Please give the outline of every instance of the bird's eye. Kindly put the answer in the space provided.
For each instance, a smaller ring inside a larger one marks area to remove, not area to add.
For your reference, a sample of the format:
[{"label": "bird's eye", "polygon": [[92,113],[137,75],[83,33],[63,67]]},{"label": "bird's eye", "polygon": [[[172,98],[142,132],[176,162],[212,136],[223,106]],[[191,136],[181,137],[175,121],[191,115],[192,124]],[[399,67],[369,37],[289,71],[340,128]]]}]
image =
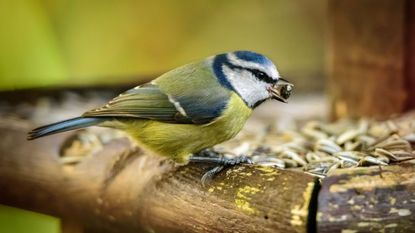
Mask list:
[{"label": "bird's eye", "polygon": [[251,70],[251,71],[255,77],[256,76],[259,80],[261,80],[268,83],[275,83],[275,80],[270,77],[265,73],[259,70]]},{"label": "bird's eye", "polygon": [[267,77],[267,76],[264,72],[258,71],[256,74],[257,77],[261,79],[263,79]]}]

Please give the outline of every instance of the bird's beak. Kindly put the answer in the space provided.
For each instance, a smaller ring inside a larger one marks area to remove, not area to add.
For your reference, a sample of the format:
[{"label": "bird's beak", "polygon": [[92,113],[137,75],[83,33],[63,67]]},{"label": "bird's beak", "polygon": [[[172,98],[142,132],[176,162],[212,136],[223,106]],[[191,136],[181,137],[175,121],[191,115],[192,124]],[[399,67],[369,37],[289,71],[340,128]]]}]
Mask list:
[{"label": "bird's beak", "polygon": [[287,103],[287,100],[290,96],[293,89],[294,85],[287,81],[287,80],[280,78],[276,84],[274,84],[270,90],[271,91],[272,99],[275,99],[285,103]]}]

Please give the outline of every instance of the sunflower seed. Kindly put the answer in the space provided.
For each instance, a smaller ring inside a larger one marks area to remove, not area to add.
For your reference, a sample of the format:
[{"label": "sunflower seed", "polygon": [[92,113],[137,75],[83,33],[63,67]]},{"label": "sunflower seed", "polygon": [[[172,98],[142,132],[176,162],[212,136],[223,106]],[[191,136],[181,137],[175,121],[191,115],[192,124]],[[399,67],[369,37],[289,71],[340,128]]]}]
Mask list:
[{"label": "sunflower seed", "polygon": [[328,139],[321,139],[317,141],[314,148],[316,151],[327,152],[325,153],[332,154],[343,150],[342,149],[342,148],[333,141],[332,141]]},{"label": "sunflower seed", "polygon": [[352,140],[361,134],[362,134],[361,130],[359,129],[353,129],[346,131],[337,137],[336,142],[337,144],[341,145],[348,141]]},{"label": "sunflower seed", "polygon": [[283,158],[287,158],[291,159],[296,162],[302,166],[305,166],[307,163],[304,159],[300,157],[300,155],[293,151],[287,150],[285,151],[280,154]]},{"label": "sunflower seed", "polygon": [[382,161],[381,160],[371,156],[367,156],[363,157],[359,162],[359,165],[363,166],[368,165],[388,165],[388,164]]}]

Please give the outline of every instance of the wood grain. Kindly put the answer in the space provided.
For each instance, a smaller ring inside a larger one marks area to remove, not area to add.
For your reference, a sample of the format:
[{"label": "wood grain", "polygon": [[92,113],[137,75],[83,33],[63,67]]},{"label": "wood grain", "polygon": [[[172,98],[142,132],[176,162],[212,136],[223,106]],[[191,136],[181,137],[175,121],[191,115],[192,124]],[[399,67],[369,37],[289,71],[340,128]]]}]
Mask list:
[{"label": "wood grain", "polygon": [[406,63],[405,56],[407,46],[405,42],[407,37],[406,24],[407,17],[405,8],[408,1],[402,0],[330,0],[328,6],[329,19],[328,28],[328,49],[327,56],[329,76],[328,81],[328,88],[331,104],[331,114],[333,118],[350,117],[375,117],[384,119],[407,109],[410,93],[415,91],[408,86],[409,79],[406,75],[405,68]]},{"label": "wood grain", "polygon": [[405,62],[405,75],[406,79],[405,86],[408,91],[406,110],[415,109],[415,1],[407,0],[405,6],[405,48],[404,52],[405,58],[404,56]]},{"label": "wood grain", "polygon": [[[206,188],[201,186],[200,179],[208,167],[194,164],[178,167],[153,155],[149,155],[132,147],[127,139],[112,140],[94,153],[85,157],[81,162],[75,165],[62,165],[59,153],[61,145],[67,145],[68,134],[62,134],[33,141],[26,141],[26,128],[1,127],[0,156],[0,203],[32,210],[57,216],[82,225],[85,232],[307,232],[308,210],[316,180],[311,176],[298,172],[277,170],[273,168],[254,166],[239,166],[222,173]],[[79,224],[68,224],[67,229],[74,225],[79,229]]]},{"label": "wood grain", "polygon": [[345,169],[337,170],[334,174],[322,180],[322,187],[319,195],[318,202],[317,224],[319,233],[350,232],[415,232],[415,164],[403,164],[398,166],[375,167],[365,168]]}]

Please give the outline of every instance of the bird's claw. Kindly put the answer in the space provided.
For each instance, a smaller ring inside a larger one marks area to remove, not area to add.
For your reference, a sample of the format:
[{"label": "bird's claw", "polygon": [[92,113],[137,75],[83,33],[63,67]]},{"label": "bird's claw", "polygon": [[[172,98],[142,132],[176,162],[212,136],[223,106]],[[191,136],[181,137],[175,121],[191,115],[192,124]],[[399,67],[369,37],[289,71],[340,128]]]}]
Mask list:
[{"label": "bird's claw", "polygon": [[219,174],[225,167],[225,166],[220,165],[222,166],[217,166],[210,170],[205,173],[204,174],[201,179],[202,185],[204,187],[206,187],[206,183],[208,183],[213,179],[215,175]]},{"label": "bird's claw", "polygon": [[218,174],[224,170],[225,168],[234,166],[245,163],[246,164],[252,164],[253,162],[246,156],[240,156],[233,158],[228,158],[216,156],[211,156],[214,155],[219,155],[219,153],[213,151],[207,150],[205,150],[198,154],[198,155],[202,157],[192,157],[191,156],[190,161],[194,162],[198,162],[213,163],[218,165],[208,171],[202,176],[201,181],[203,186],[205,187],[205,184],[210,181]]}]

